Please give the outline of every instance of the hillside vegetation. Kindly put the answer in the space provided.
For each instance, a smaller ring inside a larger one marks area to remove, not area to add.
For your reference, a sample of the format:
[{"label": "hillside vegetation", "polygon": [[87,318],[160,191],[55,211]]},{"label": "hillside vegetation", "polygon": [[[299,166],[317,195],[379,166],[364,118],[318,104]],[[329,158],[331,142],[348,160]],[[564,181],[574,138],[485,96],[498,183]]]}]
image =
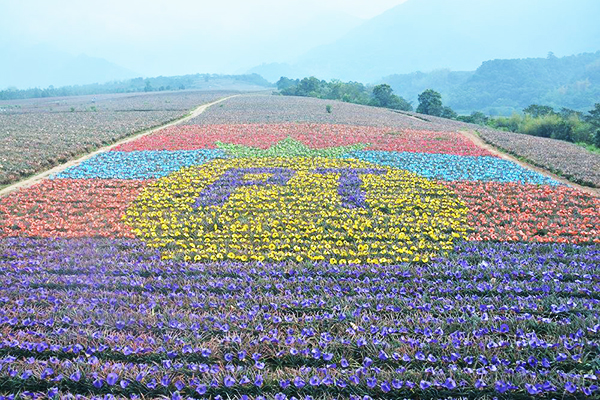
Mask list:
[{"label": "hillside vegetation", "polygon": [[445,103],[459,113],[470,113],[477,110],[490,115],[509,115],[516,111],[520,111],[531,104],[543,104],[558,108],[564,107],[580,111],[588,111],[600,98],[600,51],[593,53],[588,53],[559,58],[551,54],[544,58],[508,59],[486,61],[474,72],[458,72],[447,70],[440,70],[427,73],[420,72],[393,75],[383,78],[380,82],[389,84],[395,92],[409,100],[415,101],[419,93],[429,88],[433,89],[441,93]]}]

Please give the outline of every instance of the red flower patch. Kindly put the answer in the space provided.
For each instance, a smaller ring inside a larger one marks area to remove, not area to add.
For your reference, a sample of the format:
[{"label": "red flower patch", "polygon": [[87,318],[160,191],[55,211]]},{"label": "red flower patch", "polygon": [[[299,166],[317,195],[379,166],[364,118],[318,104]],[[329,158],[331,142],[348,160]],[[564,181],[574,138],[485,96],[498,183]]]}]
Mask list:
[{"label": "red flower patch", "polygon": [[442,183],[453,190],[469,207],[469,224],[475,231],[469,236],[469,240],[487,240],[510,241],[574,243],[600,243],[600,199],[566,186],[545,186],[511,183],[454,181]]},{"label": "red flower patch", "polygon": [[82,237],[87,236],[98,237],[133,237],[129,230],[121,221],[121,217],[128,206],[137,196],[142,188],[151,181],[131,180],[127,181],[111,180],[87,180],[57,179],[43,181],[38,185],[15,192],[0,200],[0,236],[59,237]]},{"label": "red flower patch", "polygon": [[368,144],[367,150],[375,150],[407,152],[418,152],[475,156],[493,156],[490,152],[477,146],[473,142],[454,132],[410,131],[392,132],[392,128],[382,128],[362,126],[311,124],[244,124],[242,125],[209,125],[175,126],[116,147],[115,151],[162,150],[191,150],[216,148],[218,142],[238,144],[266,149],[287,137],[291,137],[313,148],[345,146],[362,143]]}]

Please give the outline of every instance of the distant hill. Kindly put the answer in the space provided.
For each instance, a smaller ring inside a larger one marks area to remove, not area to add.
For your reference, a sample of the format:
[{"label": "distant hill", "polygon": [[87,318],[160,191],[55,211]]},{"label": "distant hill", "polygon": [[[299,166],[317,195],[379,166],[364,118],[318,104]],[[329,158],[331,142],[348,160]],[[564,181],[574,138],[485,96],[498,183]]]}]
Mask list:
[{"label": "distant hill", "polygon": [[260,74],[268,68],[270,76],[279,68],[286,77],[297,78],[312,75],[322,79],[334,78],[367,82],[374,82],[388,75],[447,68],[457,71],[475,70],[484,60],[532,57],[544,57],[550,50],[559,56],[598,51],[600,34],[600,0],[409,0],[362,24],[331,44],[317,47],[302,56],[293,64],[266,65],[251,70]]},{"label": "distant hill", "polygon": [[74,85],[57,87],[51,86],[45,89],[35,88],[23,90],[9,89],[0,91],[0,100],[9,100],[48,97],[119,93],[150,92],[192,89],[199,90],[258,91],[272,88],[273,84],[256,74],[232,75],[208,74],[192,74],[179,76],[162,76],[150,78],[137,78],[118,81],[112,81],[100,84]]},{"label": "distant hill", "polygon": [[443,94],[443,102],[462,114],[477,110],[495,114],[509,115],[514,111],[519,111],[531,104],[544,104],[557,108],[566,107],[581,111],[592,109],[594,104],[600,102],[600,51],[559,58],[552,55],[544,58],[511,59],[486,61],[474,72],[455,72],[443,70],[426,73],[421,72],[389,76],[382,79],[380,83],[389,83],[396,93],[416,103],[417,95],[426,89],[431,88]]},{"label": "distant hill", "polygon": [[133,78],[140,75],[132,71],[110,62],[102,58],[92,57],[83,54],[76,56],[55,49],[51,46],[45,45],[38,45],[30,47],[17,47],[13,46],[0,49],[0,54],[6,55],[0,64],[0,89],[11,87],[22,89],[37,87],[77,85],[96,83]]}]

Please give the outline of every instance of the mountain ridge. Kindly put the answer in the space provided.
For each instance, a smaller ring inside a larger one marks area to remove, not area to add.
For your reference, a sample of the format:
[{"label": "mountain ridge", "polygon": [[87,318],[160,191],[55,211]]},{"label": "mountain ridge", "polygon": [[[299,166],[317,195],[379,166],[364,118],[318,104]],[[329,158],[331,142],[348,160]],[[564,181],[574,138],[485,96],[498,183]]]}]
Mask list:
[{"label": "mountain ridge", "polygon": [[517,0],[507,0],[500,2],[492,0],[481,0],[475,3],[468,0],[409,0],[365,22],[331,44],[318,46],[301,56],[296,63],[281,65],[265,64],[264,68],[254,67],[250,71],[261,74],[266,69],[286,71],[291,78],[313,75],[322,79],[336,79],[373,82],[387,75],[448,68],[455,70],[473,70],[486,60],[505,58],[540,57],[551,51],[562,56],[597,50],[600,24],[595,23],[600,12],[600,2],[592,0],[531,0],[524,2]]}]

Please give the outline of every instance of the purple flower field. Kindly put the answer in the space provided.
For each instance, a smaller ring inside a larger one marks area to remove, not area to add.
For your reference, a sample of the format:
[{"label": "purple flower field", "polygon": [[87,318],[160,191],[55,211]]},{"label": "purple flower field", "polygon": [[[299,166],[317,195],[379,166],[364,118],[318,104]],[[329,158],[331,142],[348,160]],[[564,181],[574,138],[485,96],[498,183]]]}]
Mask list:
[{"label": "purple flower field", "polygon": [[244,263],[195,264],[161,259],[160,253],[149,250],[142,242],[126,239],[41,239],[9,238],[0,240],[1,301],[0,320],[0,389],[4,393],[73,396],[78,393],[87,396],[195,398],[366,398],[438,398],[457,397],[480,398],[589,398],[598,396],[600,324],[600,249],[573,245],[507,244],[475,242],[458,244],[452,254],[424,264],[345,266],[287,263],[276,264]]}]

